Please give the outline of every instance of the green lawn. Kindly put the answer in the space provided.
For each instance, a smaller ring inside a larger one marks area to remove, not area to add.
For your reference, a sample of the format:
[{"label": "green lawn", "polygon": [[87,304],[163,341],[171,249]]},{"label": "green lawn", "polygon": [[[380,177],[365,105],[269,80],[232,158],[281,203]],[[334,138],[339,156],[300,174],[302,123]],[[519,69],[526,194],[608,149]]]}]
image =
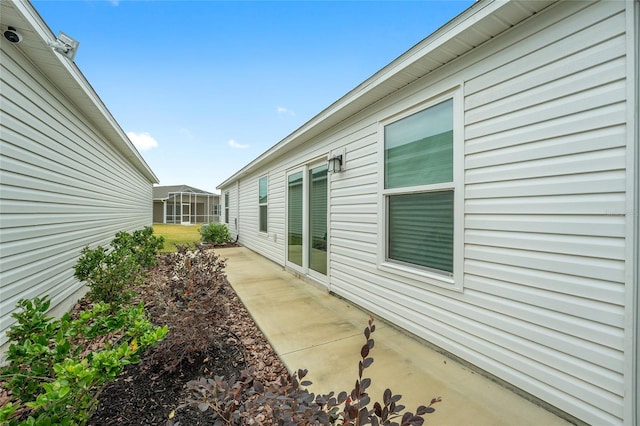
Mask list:
[{"label": "green lawn", "polygon": [[163,224],[155,223],[153,226],[154,235],[156,235],[164,237],[164,247],[160,252],[176,252],[176,245],[182,245],[200,242],[201,241],[201,237],[198,231],[202,225],[185,225]]}]

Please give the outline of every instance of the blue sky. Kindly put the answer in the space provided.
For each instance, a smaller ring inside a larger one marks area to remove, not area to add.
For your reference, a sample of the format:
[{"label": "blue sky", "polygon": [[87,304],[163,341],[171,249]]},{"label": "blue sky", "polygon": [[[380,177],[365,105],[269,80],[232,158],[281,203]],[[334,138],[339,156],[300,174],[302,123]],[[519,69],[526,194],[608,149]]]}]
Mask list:
[{"label": "blue sky", "polygon": [[33,5],[55,34],[62,31],[80,42],[75,62],[160,180],[161,185],[185,184],[213,192],[221,182],[472,4],[471,0],[427,1],[313,1],[268,2],[224,1],[32,0]]}]

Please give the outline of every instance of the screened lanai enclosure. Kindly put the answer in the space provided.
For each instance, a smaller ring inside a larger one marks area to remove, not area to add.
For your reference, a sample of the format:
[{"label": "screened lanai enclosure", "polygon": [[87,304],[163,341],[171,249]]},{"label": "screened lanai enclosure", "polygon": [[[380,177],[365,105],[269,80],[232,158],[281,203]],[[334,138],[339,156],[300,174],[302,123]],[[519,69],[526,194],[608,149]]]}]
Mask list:
[{"label": "screened lanai enclosure", "polygon": [[153,200],[154,204],[153,215],[153,219],[154,223],[182,224],[184,225],[215,222],[219,222],[219,195],[184,185],[180,186],[158,186],[153,188],[154,193]]}]

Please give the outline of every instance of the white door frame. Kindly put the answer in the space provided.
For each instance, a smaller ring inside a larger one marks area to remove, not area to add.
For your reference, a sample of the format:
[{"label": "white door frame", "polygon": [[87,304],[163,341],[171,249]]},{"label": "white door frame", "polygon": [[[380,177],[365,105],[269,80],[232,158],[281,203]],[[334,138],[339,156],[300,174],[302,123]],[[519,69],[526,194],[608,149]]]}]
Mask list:
[{"label": "white door frame", "polygon": [[[305,225],[306,225],[306,240],[304,244],[306,248],[307,272],[308,275],[317,281],[321,282],[323,285],[328,286],[328,251],[324,251],[327,253],[326,260],[327,263],[326,268],[327,273],[323,274],[312,269],[309,263],[311,255],[311,248],[310,246],[312,238],[310,226],[310,220],[311,216],[310,207],[311,202],[310,185],[310,174],[311,170],[322,166],[326,166],[326,159],[308,164],[306,178],[307,176],[307,181],[305,185],[305,190],[307,193],[307,200],[305,206],[307,213]],[[329,177],[327,173],[327,204],[325,208],[328,209],[328,186]],[[328,220],[327,222],[327,226],[325,230],[325,234],[327,237],[327,244],[328,242]],[[328,210],[325,212],[327,219],[329,216]]]},{"label": "white door frame", "polygon": [[[180,223],[183,225],[187,225],[191,224],[190,220],[191,214],[191,204],[189,203],[181,203],[180,216]],[[184,219],[185,214],[184,213],[184,208],[186,205],[188,211],[187,216],[188,220],[186,222]]]},{"label": "white door frame", "polygon": [[[285,194],[285,266],[294,270],[302,274],[305,274],[305,235],[305,208],[307,193],[306,195],[305,187],[307,167],[303,166],[287,171],[285,175],[285,183],[286,187]],[[302,242],[302,255],[301,266],[289,260],[289,198],[289,177],[298,173],[301,173],[302,177],[302,198],[301,202],[302,208],[302,215],[301,219],[302,223],[302,236],[301,234]]]},{"label": "white door frame", "polygon": [[[309,184],[309,172],[313,169],[321,166],[326,163],[326,156],[319,160],[316,160],[289,170],[285,174],[285,266],[310,278],[324,286],[328,287],[329,266],[327,250],[327,274],[325,275],[311,269],[309,264],[310,246],[309,242],[311,234],[309,227],[310,214],[309,209],[310,201]],[[298,173],[302,173],[302,265],[298,265],[293,262],[289,261],[289,177]],[[327,177],[327,217],[329,217],[328,207],[329,203],[328,191],[329,177]],[[328,221],[327,223],[327,237],[329,230]]]}]

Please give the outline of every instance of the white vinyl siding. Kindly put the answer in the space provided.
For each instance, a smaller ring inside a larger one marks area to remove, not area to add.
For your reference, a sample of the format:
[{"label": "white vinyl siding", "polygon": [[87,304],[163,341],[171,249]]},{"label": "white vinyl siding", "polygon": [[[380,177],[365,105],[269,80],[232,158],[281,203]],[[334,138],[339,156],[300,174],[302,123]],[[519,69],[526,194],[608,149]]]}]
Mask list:
[{"label": "white vinyl siding", "polygon": [[[499,64],[465,83],[465,289],[484,309],[493,311],[492,316],[474,317],[474,323],[493,332],[478,335],[497,346],[491,361],[517,378],[514,384],[534,388],[557,406],[595,424],[616,424],[623,417],[625,218],[617,213],[625,210],[625,163],[625,47],[623,6],[599,3],[572,14],[568,5],[563,5],[567,18],[544,29],[545,37],[523,39],[521,49],[514,48],[496,55],[490,62]],[[558,390],[566,393],[559,399]]]},{"label": "white vinyl siding", "polygon": [[[345,150],[348,168],[343,172],[329,174],[329,270],[329,290],[513,385],[590,424],[620,424],[633,403],[628,392],[632,361],[624,349],[631,333],[627,295],[632,291],[628,265],[638,260],[629,257],[628,205],[633,172],[628,166],[629,126],[628,56],[633,47],[627,44],[625,8],[631,8],[629,2],[558,2],[451,62],[384,98],[315,137],[305,139],[282,155],[275,154],[240,178],[242,185],[269,172],[270,182],[270,239],[247,237],[246,246],[285,265],[284,222],[287,173],[341,148]],[[393,122],[411,111],[435,101],[454,87],[459,107],[460,137],[454,144],[460,151],[461,175],[453,178],[462,185],[455,193],[461,207],[459,281],[449,288],[421,275],[378,266],[385,220],[382,199],[384,177],[381,123]]]},{"label": "white vinyl siding", "polygon": [[70,100],[48,81],[14,46],[3,42],[0,74],[2,115],[0,186],[0,325],[0,344],[6,343],[6,331],[13,321],[10,315],[18,299],[51,296],[52,308],[63,303],[75,303],[66,300],[83,286],[73,278],[73,267],[83,246],[107,245],[118,231],[138,229],[152,224],[152,181],[140,170],[140,165],[117,149]]}]

